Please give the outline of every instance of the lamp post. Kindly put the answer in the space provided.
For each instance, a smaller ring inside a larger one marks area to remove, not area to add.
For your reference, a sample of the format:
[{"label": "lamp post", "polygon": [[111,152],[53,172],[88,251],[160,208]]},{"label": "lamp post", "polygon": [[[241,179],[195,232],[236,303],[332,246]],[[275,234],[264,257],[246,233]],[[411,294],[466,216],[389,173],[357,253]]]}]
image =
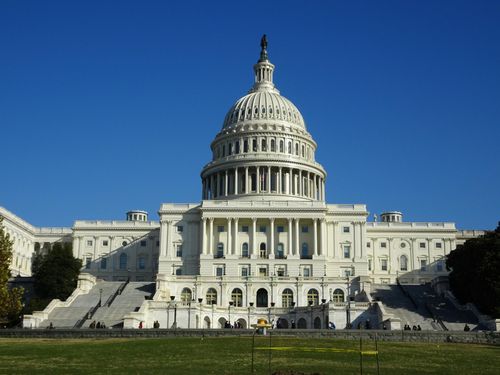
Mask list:
[{"label": "lamp post", "polygon": [[191,301],[188,301],[188,329],[190,329],[191,313]]},{"label": "lamp post", "polygon": [[203,299],[204,298],[198,298],[199,308],[199,327],[197,328],[203,328],[203,324],[201,312],[201,307],[203,306],[201,306]]},{"label": "lamp post", "polygon": [[250,316],[251,310],[254,304],[253,302],[249,302],[248,313],[248,321],[247,328],[250,328]]},{"label": "lamp post", "polygon": [[233,306],[234,301],[229,301],[228,312],[228,318],[229,328],[232,328],[231,323],[231,306]]},{"label": "lamp post", "polygon": [[310,327],[313,328],[313,301],[312,300],[308,301],[308,302],[310,314]]},{"label": "lamp post", "polygon": [[326,322],[325,311],[325,307],[326,299],[323,298],[321,301],[322,301],[323,324],[323,327],[328,328],[328,323]]},{"label": "lamp post", "polygon": [[350,315],[350,283],[349,276],[346,277],[347,289],[347,296],[346,315],[346,328],[349,329],[351,328]]},{"label": "lamp post", "polygon": [[291,301],[293,302],[291,303],[294,314],[293,324],[291,324],[291,328],[296,328],[297,311],[296,311],[295,307],[296,303],[295,301]]},{"label": "lamp post", "polygon": [[175,330],[177,327],[177,319],[176,321],[177,315],[177,304],[173,301],[175,300],[175,296],[170,296],[171,302],[173,304],[174,308],[174,322],[172,326]]},{"label": "lamp post", "polygon": [[211,324],[212,324],[211,326],[213,330],[214,326],[214,310],[215,300],[213,300],[211,301],[212,315],[212,319]]},{"label": "lamp post", "polygon": [[98,306],[101,307],[102,305],[102,296],[103,290],[101,287],[99,290],[100,296]]},{"label": "lamp post", "polygon": [[275,305],[275,302],[271,302],[271,306],[269,308],[268,319],[268,323],[271,324],[271,317],[272,309]]}]

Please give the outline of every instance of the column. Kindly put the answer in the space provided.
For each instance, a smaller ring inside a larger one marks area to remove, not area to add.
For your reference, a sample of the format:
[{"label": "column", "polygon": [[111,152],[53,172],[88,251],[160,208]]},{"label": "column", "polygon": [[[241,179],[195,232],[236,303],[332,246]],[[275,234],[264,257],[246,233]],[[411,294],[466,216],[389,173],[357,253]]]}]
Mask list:
[{"label": "column", "polygon": [[204,217],[203,216],[201,223],[201,250],[202,254],[206,255],[207,254],[206,237],[206,223],[207,219]]},{"label": "column", "polygon": [[252,218],[252,232],[251,255],[254,256],[255,256],[256,252],[256,224],[257,220],[256,218]]},{"label": "column", "polygon": [[340,253],[339,255],[339,250],[338,248],[340,236],[339,226],[339,222],[337,221],[333,221],[334,232],[333,247],[333,256],[334,258],[338,257],[340,258],[342,257]]},{"label": "column", "polygon": [[282,184],[282,167],[279,167],[277,182],[277,192],[278,194],[282,194],[283,193]]},{"label": "column", "polygon": [[273,254],[274,256],[274,223],[275,219],[271,217],[270,222],[270,241],[269,254]]},{"label": "column", "polygon": [[167,246],[167,258],[171,258],[173,257],[172,240],[172,221],[170,220],[168,221],[167,222],[168,235]]},{"label": "column", "polygon": [[327,255],[327,228],[326,221],[323,217],[320,221],[320,255],[324,255],[323,256]]},{"label": "column", "polygon": [[260,167],[257,166],[256,169],[256,193],[260,193]]},{"label": "column", "polygon": [[300,231],[299,224],[300,219],[294,219],[295,221],[295,246],[294,255],[300,255],[300,250],[299,235]]},{"label": "column", "polygon": [[227,237],[225,253],[226,256],[232,253],[232,220],[233,219],[229,218],[227,220]]},{"label": "column", "polygon": [[234,194],[237,195],[238,193],[238,169],[236,166],[234,174]]},{"label": "column", "polygon": [[313,219],[313,246],[314,256],[317,256],[318,254],[318,247],[317,228],[317,219]]},{"label": "column", "polygon": [[245,194],[248,194],[249,192],[249,185],[250,187],[249,180],[248,167],[245,167]]},{"label": "column", "polygon": [[285,176],[284,174],[285,180],[285,194],[288,195],[290,194],[290,169],[288,173],[285,172]]},{"label": "column", "polygon": [[217,172],[217,186],[216,188],[217,192],[217,196],[218,198],[221,194],[220,189],[220,174],[221,173]]},{"label": "column", "polygon": [[318,176],[316,175],[314,175],[313,184],[313,189],[314,189],[313,193],[313,197],[315,200],[319,200],[318,187],[318,182],[317,184]]},{"label": "column", "polygon": [[240,219],[236,218],[234,220],[234,233],[233,240],[234,242],[232,254],[237,254],[239,251],[239,242],[238,240],[239,228],[238,224],[239,220]]},{"label": "column", "polygon": [[227,196],[228,194],[228,170],[225,170],[224,181],[224,196]]},{"label": "column", "polygon": [[209,255],[213,255],[213,228],[214,218],[209,218],[209,230],[208,237],[209,235],[208,241],[209,247],[207,252]]},{"label": "column", "polygon": [[312,190],[311,185],[312,187],[311,180],[311,176],[310,178],[311,173],[309,171],[307,174],[307,194],[310,199],[312,196]]},{"label": "column", "polygon": [[290,218],[288,218],[288,243],[286,253],[287,256],[293,254],[293,244],[292,229],[293,231],[292,223],[292,219]]},{"label": "column", "polygon": [[270,193],[271,193],[271,168],[272,167],[268,166],[267,173],[267,192]]},{"label": "column", "polygon": [[303,192],[302,185],[302,172],[299,168],[298,173],[298,195],[301,196],[302,196]]}]

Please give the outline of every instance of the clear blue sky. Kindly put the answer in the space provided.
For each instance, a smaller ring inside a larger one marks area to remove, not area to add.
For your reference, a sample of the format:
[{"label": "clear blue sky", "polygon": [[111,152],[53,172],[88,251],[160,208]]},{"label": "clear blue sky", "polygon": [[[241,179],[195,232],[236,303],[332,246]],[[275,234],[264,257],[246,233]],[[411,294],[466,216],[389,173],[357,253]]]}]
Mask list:
[{"label": "clear blue sky", "polygon": [[371,214],[387,210],[402,210],[407,221],[454,221],[459,228],[494,228],[500,216],[500,1],[255,1],[249,2],[175,1],[5,1],[0,2],[0,140],[2,155],[0,186],[0,204],[37,226],[70,226],[75,219],[123,219],[128,209],[146,209],[154,219],[161,202],[199,202],[201,194],[200,170],[210,158],[210,145],[232,103],[247,92],[253,81],[252,65],[258,60],[260,36],[268,34],[270,59],[276,66],[275,81],[282,94],[292,100],[303,113],[309,130],[318,143],[317,159],[327,169],[327,202],[332,203],[366,203]]}]

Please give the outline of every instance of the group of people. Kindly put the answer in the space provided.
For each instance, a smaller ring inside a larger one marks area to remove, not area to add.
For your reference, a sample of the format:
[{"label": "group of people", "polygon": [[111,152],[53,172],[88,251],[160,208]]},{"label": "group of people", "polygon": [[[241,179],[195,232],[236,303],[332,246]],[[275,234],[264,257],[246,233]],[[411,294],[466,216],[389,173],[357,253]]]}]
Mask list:
[{"label": "group of people", "polygon": [[421,331],[422,329],[420,325],[413,325],[411,328],[409,324],[405,324],[404,328],[403,329],[403,330],[408,331],[412,330],[415,331]]},{"label": "group of people", "polygon": [[154,329],[158,329],[160,328],[160,324],[158,320],[156,320],[155,322],[154,320],[153,327]]},{"label": "group of people", "polygon": [[104,322],[97,322],[97,324],[95,320],[94,321],[93,320],[89,326],[90,329],[102,329],[107,328]]},{"label": "group of people", "polygon": [[243,328],[243,327],[239,321],[235,321],[234,324],[232,324],[228,321],[227,320],[224,324],[224,328],[229,328],[229,329],[233,328],[235,329],[239,329]]}]

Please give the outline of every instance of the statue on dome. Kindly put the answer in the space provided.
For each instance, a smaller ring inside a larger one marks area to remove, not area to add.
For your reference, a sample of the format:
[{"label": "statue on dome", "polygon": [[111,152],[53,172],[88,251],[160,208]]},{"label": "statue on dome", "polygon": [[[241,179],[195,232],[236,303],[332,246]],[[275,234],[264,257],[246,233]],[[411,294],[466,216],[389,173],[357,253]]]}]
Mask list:
[{"label": "statue on dome", "polygon": [[260,43],[262,50],[266,50],[267,49],[268,41],[267,43],[267,38],[266,34],[264,34],[261,39],[261,43]]}]

